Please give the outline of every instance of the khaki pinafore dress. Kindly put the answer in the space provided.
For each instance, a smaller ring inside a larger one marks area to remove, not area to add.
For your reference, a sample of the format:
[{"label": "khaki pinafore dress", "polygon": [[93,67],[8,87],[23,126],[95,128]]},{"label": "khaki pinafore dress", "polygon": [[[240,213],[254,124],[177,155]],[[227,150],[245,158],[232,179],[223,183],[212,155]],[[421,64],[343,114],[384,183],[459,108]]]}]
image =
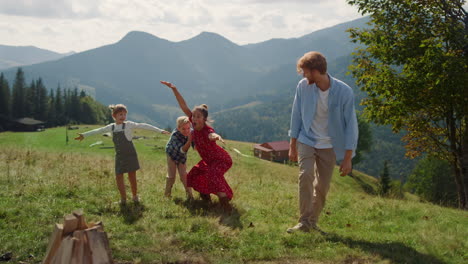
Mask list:
[{"label": "khaki pinafore dress", "polygon": [[138,170],[140,168],[136,151],[132,141],[128,140],[125,135],[125,127],[126,123],[124,122],[122,125],[122,131],[114,132],[115,125],[112,125],[113,139],[114,144],[115,148],[115,174],[121,174],[126,173]]}]

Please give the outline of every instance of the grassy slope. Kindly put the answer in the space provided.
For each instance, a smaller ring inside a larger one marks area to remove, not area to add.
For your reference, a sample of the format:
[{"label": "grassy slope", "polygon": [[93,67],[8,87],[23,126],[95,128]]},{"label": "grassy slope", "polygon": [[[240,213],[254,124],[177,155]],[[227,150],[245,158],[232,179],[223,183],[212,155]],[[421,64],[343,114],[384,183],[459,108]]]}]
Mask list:
[{"label": "grassy slope", "polygon": [[[88,145],[101,139],[106,147],[112,147],[112,140],[98,135],[80,142],[71,141],[65,146],[65,128],[59,128],[33,133],[0,133],[0,249],[0,253],[13,252],[15,261],[40,262],[45,252],[49,237],[54,223],[61,222],[64,215],[78,208],[83,208],[88,221],[103,221],[110,240],[113,257],[119,263],[234,263],[464,263],[468,257],[468,212],[407,200],[384,199],[365,191],[376,187],[373,178],[358,174],[356,179],[335,175],[320,225],[329,235],[324,237],[316,233],[291,235],[284,232],[288,227],[294,225],[298,217],[297,192],[297,167],[278,164],[236,154],[231,148],[237,148],[243,153],[251,155],[252,144],[240,142],[228,141],[227,148],[233,157],[234,165],[226,176],[235,193],[233,202],[237,210],[230,216],[223,215],[217,204],[209,208],[197,201],[192,204],[185,203],[183,189],[179,181],[175,183],[172,200],[163,199],[166,170],[164,148],[168,136],[138,130],[136,135],[149,137],[135,141],[142,168],[137,174],[142,206],[132,206],[123,210],[113,203],[119,199],[113,176],[113,149]],[[188,168],[199,160],[197,152],[189,151]],[[76,131],[68,131],[71,138]],[[80,131],[91,129],[80,126]]]}]

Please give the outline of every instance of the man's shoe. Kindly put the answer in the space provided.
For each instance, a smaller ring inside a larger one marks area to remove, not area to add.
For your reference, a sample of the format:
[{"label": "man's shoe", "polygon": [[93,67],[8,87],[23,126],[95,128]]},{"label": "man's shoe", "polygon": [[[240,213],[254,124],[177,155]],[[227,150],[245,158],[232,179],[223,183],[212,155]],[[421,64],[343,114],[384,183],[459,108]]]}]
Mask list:
[{"label": "man's shoe", "polygon": [[299,231],[305,232],[309,232],[310,228],[305,225],[301,223],[299,223],[293,227],[287,229],[288,234],[289,233],[293,233]]}]

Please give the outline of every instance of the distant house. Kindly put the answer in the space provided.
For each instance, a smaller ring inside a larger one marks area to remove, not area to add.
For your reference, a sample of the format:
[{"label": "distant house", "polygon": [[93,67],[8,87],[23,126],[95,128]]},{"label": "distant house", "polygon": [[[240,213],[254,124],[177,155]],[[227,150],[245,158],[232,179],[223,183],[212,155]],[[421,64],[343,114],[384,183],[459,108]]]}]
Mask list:
[{"label": "distant house", "polygon": [[9,128],[13,131],[41,131],[43,130],[45,126],[45,122],[31,118],[26,117],[24,118],[16,119],[11,122],[11,127]]},{"label": "distant house", "polygon": [[288,154],[289,152],[289,141],[276,141],[274,142],[267,142],[262,144],[258,144],[254,145],[254,156],[267,160],[279,162],[283,162],[289,160]]}]

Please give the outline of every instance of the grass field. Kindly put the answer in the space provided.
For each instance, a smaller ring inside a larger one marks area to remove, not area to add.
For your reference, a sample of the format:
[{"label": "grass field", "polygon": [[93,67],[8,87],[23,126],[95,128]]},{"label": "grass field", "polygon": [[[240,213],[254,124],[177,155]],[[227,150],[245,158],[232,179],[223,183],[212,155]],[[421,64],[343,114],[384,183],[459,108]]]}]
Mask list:
[{"label": "grass field", "polygon": [[[325,236],[315,233],[287,234],[285,230],[296,223],[298,217],[297,184],[298,168],[239,155],[231,149],[235,148],[248,155],[252,154],[252,143],[228,141],[226,147],[233,159],[234,164],[226,177],[234,191],[234,212],[230,215],[224,215],[216,202],[208,207],[198,201],[186,204],[182,184],[177,179],[171,200],[163,198],[166,170],[166,161],[164,149],[168,136],[138,130],[136,135],[145,137],[135,141],[142,169],[137,172],[140,196],[144,202],[139,206],[131,204],[123,209],[114,204],[119,198],[113,174],[113,146],[110,138],[99,136],[88,137],[82,143],[72,140],[76,132],[94,128],[81,126],[79,130],[68,131],[71,140],[66,144],[66,128],[48,129],[44,132],[18,133],[5,132],[0,134],[0,256],[8,251],[13,254],[12,262],[40,263],[44,255],[54,223],[61,223],[64,215],[82,207],[88,221],[102,221],[110,239],[112,253],[115,263],[357,263],[468,263],[468,212],[445,208],[411,199],[400,200],[383,198],[373,194],[376,187],[374,178],[357,173],[356,178],[334,175],[328,199],[319,226],[330,234]],[[188,169],[199,161],[198,154],[191,149],[189,153]],[[97,141],[103,141],[102,145],[88,146]]]}]

